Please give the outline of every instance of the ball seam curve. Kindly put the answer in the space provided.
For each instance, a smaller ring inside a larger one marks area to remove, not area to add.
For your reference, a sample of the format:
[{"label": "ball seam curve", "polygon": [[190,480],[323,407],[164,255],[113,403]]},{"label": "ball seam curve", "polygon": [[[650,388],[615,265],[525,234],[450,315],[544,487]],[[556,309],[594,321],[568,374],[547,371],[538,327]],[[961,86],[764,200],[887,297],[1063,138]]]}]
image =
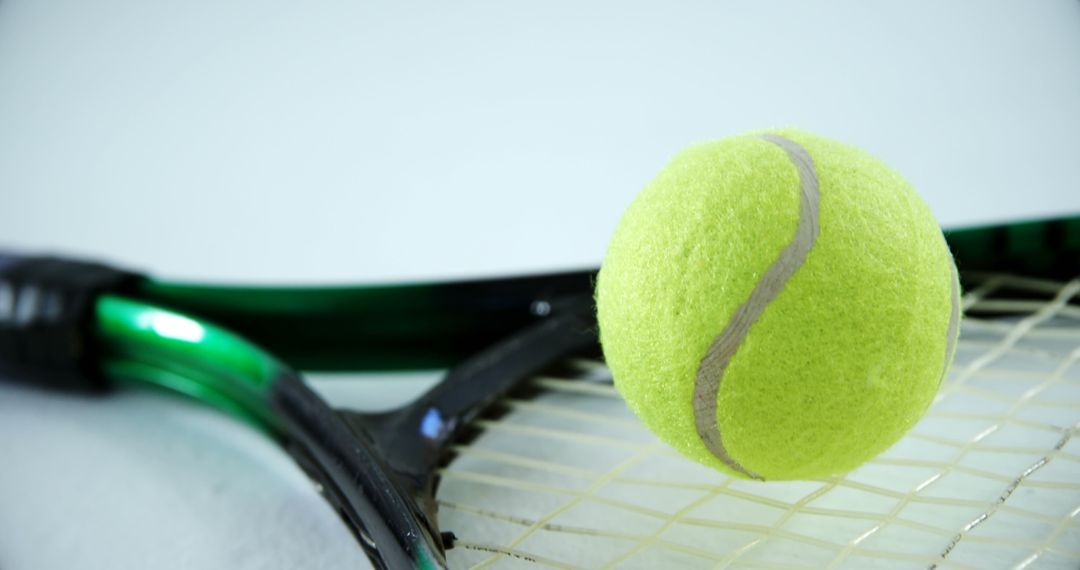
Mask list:
[{"label": "ball seam curve", "polygon": [[805,261],[817,238],[819,231],[819,180],[813,159],[804,147],[785,137],[773,134],[762,134],[756,136],[781,148],[798,171],[800,186],[800,206],[798,223],[793,237],[763,274],[745,302],[738,307],[721,333],[715,337],[699,364],[695,379],[692,405],[697,433],[709,452],[731,469],[753,479],[765,480],[760,474],[744,466],[731,455],[724,444],[717,417],[718,395],[725,371],[753,325]]}]

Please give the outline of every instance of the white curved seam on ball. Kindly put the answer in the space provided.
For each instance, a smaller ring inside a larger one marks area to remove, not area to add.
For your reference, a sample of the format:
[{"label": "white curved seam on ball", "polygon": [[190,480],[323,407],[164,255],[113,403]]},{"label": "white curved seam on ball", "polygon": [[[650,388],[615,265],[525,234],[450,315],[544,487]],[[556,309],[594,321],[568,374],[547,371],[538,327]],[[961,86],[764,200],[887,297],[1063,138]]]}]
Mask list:
[{"label": "white curved seam on ball", "polygon": [[800,182],[800,207],[798,223],[793,237],[761,277],[746,301],[738,307],[725,328],[711,343],[699,365],[695,379],[693,408],[698,435],[708,450],[728,467],[751,478],[763,480],[761,475],[743,466],[728,453],[719,429],[717,416],[718,396],[724,374],[731,360],[745,339],[751,327],[783,289],[788,281],[802,265],[817,239],[819,231],[819,181],[812,158],[802,146],[789,139],[777,135],[763,134],[758,137],[781,147],[797,170]]},{"label": "white curved seam on ball", "polygon": [[943,383],[947,375],[950,363],[954,353],[960,318],[960,298],[957,271],[955,264],[950,259],[949,268],[950,266],[951,309],[950,318],[947,329],[947,341],[942,372],[938,383],[939,388]]}]

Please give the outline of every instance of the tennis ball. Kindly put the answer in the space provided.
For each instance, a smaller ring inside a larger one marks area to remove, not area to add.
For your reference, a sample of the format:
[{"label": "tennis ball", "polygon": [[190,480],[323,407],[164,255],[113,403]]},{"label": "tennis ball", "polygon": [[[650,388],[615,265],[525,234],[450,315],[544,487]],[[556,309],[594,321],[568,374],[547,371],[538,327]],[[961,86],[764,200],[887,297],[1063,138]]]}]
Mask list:
[{"label": "tennis ball", "polygon": [[779,130],[740,136],[690,147],[679,154],[634,200],[617,226],[598,277],[596,295],[601,344],[616,385],[631,409],[663,440],[693,459],[739,477],[771,480],[820,478],[848,472],[892,445],[919,420],[931,401],[953,357],[959,321],[959,285],[952,257],[930,210],[901,176],[862,150],[798,130]]}]

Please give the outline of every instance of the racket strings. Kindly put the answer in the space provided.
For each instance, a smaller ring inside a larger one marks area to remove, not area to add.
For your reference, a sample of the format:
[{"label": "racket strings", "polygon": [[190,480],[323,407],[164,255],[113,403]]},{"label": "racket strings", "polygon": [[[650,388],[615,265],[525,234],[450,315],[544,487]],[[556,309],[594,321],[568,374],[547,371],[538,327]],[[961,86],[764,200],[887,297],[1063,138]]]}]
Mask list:
[{"label": "racket strings", "polygon": [[1007,564],[1013,567],[1075,567],[1080,551],[1080,279],[1066,283],[1004,276],[985,276],[964,296],[965,320],[953,370],[925,418],[896,446],[853,473],[830,481],[761,483],[727,478],[683,458],[660,443],[634,419],[610,384],[596,381],[607,373],[601,362],[575,360],[565,376],[535,378],[536,397],[506,400],[508,413],[499,420],[483,420],[480,436],[456,449],[457,459],[441,471],[440,528],[455,532],[459,539],[447,557],[454,568],[640,568],[663,567],[827,568],[894,567],[974,568]]}]

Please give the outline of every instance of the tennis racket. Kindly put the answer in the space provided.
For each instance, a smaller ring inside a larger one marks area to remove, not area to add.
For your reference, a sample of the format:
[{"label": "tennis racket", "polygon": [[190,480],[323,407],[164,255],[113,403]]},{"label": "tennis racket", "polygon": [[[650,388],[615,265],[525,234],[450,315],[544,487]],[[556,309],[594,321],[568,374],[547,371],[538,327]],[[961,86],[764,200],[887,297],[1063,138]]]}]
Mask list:
[{"label": "tennis racket", "polygon": [[[309,475],[376,566],[390,568],[659,568],[682,567],[810,568],[920,567],[941,568],[1080,567],[1080,269],[1080,218],[950,232],[965,290],[965,318],[955,366],[927,415],[906,438],[877,459],[843,477],[823,481],[768,483],[732,479],[688,461],[660,443],[632,417],[614,390],[597,346],[590,271],[469,282],[340,288],[264,288],[199,286],[166,282],[92,263],[50,258],[0,257],[0,370],[5,376],[59,388],[99,392],[125,383],[156,386],[207,402],[257,427],[280,443]],[[350,410],[311,388],[297,371],[449,369],[439,384],[400,410],[372,415]]]}]

